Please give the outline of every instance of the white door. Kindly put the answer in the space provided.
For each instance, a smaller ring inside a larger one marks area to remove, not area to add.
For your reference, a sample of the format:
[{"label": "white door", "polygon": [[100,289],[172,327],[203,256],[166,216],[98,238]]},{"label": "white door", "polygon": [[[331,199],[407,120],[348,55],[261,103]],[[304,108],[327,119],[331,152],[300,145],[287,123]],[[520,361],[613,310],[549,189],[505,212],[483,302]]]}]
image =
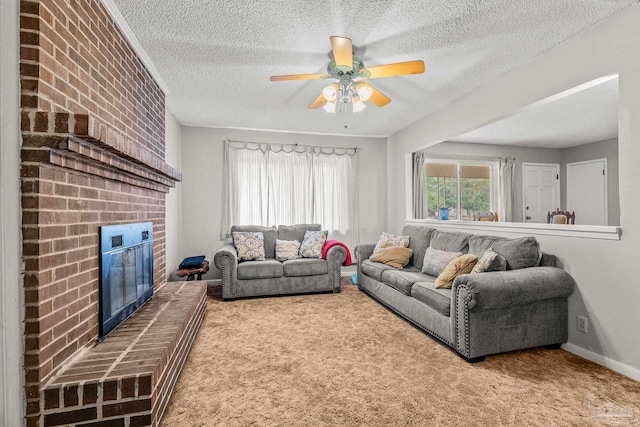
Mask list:
[{"label": "white door", "polygon": [[607,168],[606,159],[597,159],[595,160],[572,163],[567,163],[567,210],[575,212],[575,223],[587,225],[607,225],[608,221],[608,213],[606,172]]},{"label": "white door", "polygon": [[545,164],[523,163],[523,185],[524,189],[523,206],[524,222],[533,223],[546,223],[547,219],[547,213],[559,208],[559,164]]}]

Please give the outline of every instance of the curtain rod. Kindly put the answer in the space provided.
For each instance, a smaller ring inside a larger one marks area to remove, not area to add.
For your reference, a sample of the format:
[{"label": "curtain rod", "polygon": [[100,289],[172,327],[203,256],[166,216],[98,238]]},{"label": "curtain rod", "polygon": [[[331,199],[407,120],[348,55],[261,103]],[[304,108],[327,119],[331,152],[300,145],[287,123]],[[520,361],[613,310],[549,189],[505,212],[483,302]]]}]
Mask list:
[{"label": "curtain rod", "polygon": [[265,145],[269,146],[274,145],[285,146],[302,147],[306,147],[314,149],[316,148],[320,149],[337,150],[351,150],[360,151],[363,149],[359,147],[341,147],[321,146],[317,146],[307,145],[295,143],[272,143],[252,141],[235,140],[227,139],[228,142],[235,143],[254,144],[261,145]]},{"label": "curtain rod", "polygon": [[477,160],[498,161],[505,160],[513,157],[486,156],[463,155],[443,153],[431,153],[427,151],[421,151],[424,155],[436,159],[441,159],[448,160],[446,159],[457,160]]}]

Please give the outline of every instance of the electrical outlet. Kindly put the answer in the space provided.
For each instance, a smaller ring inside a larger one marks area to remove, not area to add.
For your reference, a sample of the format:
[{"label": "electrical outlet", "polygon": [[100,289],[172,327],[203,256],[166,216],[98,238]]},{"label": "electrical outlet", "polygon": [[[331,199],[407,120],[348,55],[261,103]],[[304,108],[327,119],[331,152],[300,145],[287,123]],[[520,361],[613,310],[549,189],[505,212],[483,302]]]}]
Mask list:
[{"label": "electrical outlet", "polygon": [[577,321],[576,326],[577,330],[584,333],[588,333],[588,320],[587,316],[577,315]]}]

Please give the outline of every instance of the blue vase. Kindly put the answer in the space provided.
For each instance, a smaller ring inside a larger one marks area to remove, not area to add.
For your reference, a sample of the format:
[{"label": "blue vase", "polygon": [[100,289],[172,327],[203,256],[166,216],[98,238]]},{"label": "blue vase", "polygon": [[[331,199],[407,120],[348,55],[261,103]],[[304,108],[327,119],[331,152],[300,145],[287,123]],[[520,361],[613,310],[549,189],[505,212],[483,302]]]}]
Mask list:
[{"label": "blue vase", "polygon": [[440,209],[439,207],[439,216],[440,220],[448,220],[449,216],[449,209],[445,207],[441,207]]}]

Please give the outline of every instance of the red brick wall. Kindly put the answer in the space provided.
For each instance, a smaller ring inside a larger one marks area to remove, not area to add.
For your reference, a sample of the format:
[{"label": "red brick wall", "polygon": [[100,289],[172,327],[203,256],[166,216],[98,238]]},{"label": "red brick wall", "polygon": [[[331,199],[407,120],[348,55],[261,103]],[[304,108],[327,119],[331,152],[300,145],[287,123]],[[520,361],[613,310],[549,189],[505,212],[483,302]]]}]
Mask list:
[{"label": "red brick wall", "polygon": [[90,114],[128,138],[134,141],[164,159],[165,102],[164,95],[101,4],[98,0],[22,0],[20,21],[22,109]]},{"label": "red brick wall", "polygon": [[154,223],[154,279],[156,287],[165,279],[165,195],[182,175],[164,163],[164,95],[98,0],[22,0],[20,20],[21,63],[23,253],[25,264],[25,374],[28,425],[38,425],[42,405],[41,392],[51,377],[71,358],[94,343],[98,333],[98,227],[102,225],[150,221]]}]

